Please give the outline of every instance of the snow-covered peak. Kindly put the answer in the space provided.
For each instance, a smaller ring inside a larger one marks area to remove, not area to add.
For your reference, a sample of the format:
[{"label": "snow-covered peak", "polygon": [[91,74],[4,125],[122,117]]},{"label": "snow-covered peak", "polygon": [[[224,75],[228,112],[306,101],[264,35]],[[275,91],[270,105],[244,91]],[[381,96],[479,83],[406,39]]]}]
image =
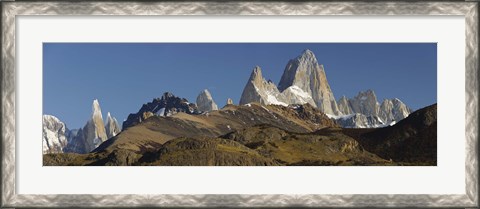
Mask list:
[{"label": "snow-covered peak", "polygon": [[61,123],[61,121],[56,117],[52,115],[43,115],[43,121],[49,123]]},{"label": "snow-covered peak", "polygon": [[51,153],[60,153],[64,152],[64,149],[67,145],[67,139],[65,135],[68,130],[65,124],[56,117],[52,115],[43,115],[43,137],[42,144],[44,154]]}]

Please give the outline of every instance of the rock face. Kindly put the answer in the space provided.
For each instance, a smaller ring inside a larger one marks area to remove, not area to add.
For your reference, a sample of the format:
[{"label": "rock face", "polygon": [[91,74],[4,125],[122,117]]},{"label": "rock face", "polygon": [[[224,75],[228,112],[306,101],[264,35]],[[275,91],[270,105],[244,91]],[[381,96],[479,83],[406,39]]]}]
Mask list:
[{"label": "rock face", "polygon": [[71,130],[67,129],[65,135],[67,139],[67,145],[73,143],[73,141],[77,135],[79,130],[80,129],[73,129]]},{"label": "rock face", "polygon": [[105,128],[107,136],[107,138],[111,138],[117,135],[121,130],[116,118],[111,116],[110,112],[107,113],[107,118]]},{"label": "rock face", "polygon": [[102,143],[108,139],[103,120],[101,109],[98,100],[94,100],[92,106],[92,115],[90,120],[86,124],[83,128],[79,129],[76,135],[72,141],[72,143],[69,143],[66,148],[66,152],[83,153],[87,153],[93,150],[97,147]]},{"label": "rock face", "polygon": [[339,110],[345,115],[341,117],[330,115],[330,117],[335,118],[342,127],[351,128],[372,128],[388,126],[392,125],[407,117],[411,111],[402,101],[396,98],[392,99],[385,99],[380,106],[378,102],[374,90],[360,91],[358,95],[351,99],[348,99],[344,96],[339,99],[338,104]]},{"label": "rock face", "polygon": [[387,123],[398,122],[403,119],[407,117],[410,113],[411,112],[410,110],[403,102],[396,98],[390,100],[386,99],[383,101],[380,107],[380,111],[379,116]]},{"label": "rock face", "polygon": [[171,93],[165,92],[161,98],[156,98],[152,100],[153,101],[142,105],[139,111],[136,113],[129,114],[127,120],[123,122],[122,129],[123,130],[130,127],[135,125],[143,121],[147,118],[154,115],[163,116],[169,116],[177,113],[182,112],[189,114],[199,114],[201,113],[198,109],[196,105],[188,102],[185,98],[180,98],[175,96]]},{"label": "rock face", "polygon": [[87,147],[88,150],[92,150],[97,147],[104,141],[108,139],[106,132],[104,123],[100,106],[98,100],[95,99],[93,102],[92,109],[92,118],[87,122],[87,126],[83,130],[86,137]]},{"label": "rock face", "polygon": [[380,106],[378,103],[377,98],[373,90],[366,90],[368,91],[363,91],[359,92],[357,96],[350,100],[350,106],[353,112],[356,113],[360,113],[369,116],[378,116],[379,114]]},{"label": "rock face", "polygon": [[196,103],[197,106],[199,111],[205,112],[214,110],[218,110],[218,106],[217,105],[214,101],[210,93],[207,89],[205,89],[197,96]]},{"label": "rock face", "polygon": [[292,86],[296,86],[307,94],[311,96],[317,107],[322,111],[327,114],[337,115],[340,114],[334,95],[328,83],[323,65],[319,65],[317,60],[313,52],[307,49],[298,57],[289,61],[286,67],[279,83],[278,89],[283,92],[283,91]]},{"label": "rock face", "polygon": [[349,115],[353,113],[352,108],[351,110],[350,105],[348,99],[344,96],[342,96],[338,102],[338,104],[337,102],[340,111],[345,115]]},{"label": "rock face", "polygon": [[54,116],[50,115],[43,115],[43,143],[42,141],[43,149],[43,154],[56,153],[63,153],[64,149],[67,145],[68,141],[66,135],[68,131],[66,125]]},{"label": "rock face", "polygon": [[233,105],[233,100],[230,98],[228,98],[226,104],[229,105]]}]

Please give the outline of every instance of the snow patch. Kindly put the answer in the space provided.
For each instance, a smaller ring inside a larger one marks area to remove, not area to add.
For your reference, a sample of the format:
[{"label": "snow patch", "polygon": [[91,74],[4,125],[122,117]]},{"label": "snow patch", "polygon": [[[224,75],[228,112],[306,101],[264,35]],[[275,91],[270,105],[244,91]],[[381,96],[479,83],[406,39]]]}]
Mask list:
[{"label": "snow patch", "polygon": [[328,118],[329,117],[331,119],[340,120],[338,119],[343,120],[347,120],[355,116],[356,114],[355,112],[354,114],[344,115],[338,115],[338,116],[336,115],[326,114]]},{"label": "snow patch", "polygon": [[165,108],[160,108],[156,113],[156,115],[160,116],[164,116],[165,114]]},{"label": "snow patch", "polygon": [[267,100],[268,104],[273,104],[278,105],[287,106],[289,105],[285,103],[277,100],[277,98],[271,95],[267,95]]},{"label": "snow patch", "polygon": [[299,87],[295,85],[289,87],[286,89],[290,89],[291,92],[296,95],[304,99],[310,99],[312,98],[311,95],[304,91]]}]

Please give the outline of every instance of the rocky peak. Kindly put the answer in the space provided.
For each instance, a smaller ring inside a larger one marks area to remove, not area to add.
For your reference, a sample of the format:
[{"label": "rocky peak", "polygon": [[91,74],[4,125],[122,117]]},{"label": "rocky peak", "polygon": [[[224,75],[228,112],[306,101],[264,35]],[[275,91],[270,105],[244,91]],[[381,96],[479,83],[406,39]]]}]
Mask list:
[{"label": "rocky peak", "polygon": [[253,84],[259,86],[263,84],[261,83],[266,83],[264,78],[263,77],[261,68],[259,66],[255,66],[253,70],[249,79],[249,81],[253,83]]},{"label": "rocky peak", "polygon": [[368,89],[370,90],[364,91],[360,91],[354,98],[350,100],[350,103],[352,111],[356,113],[360,113],[369,116],[378,116],[379,114],[380,105],[378,103],[377,98],[374,92],[375,91]]},{"label": "rocky peak", "polygon": [[395,98],[390,100],[389,99],[385,99],[382,103],[380,107],[380,117],[385,121],[388,123],[395,122],[397,122],[407,117],[411,112],[409,108],[399,99]]},{"label": "rocky peak", "polygon": [[160,116],[169,116],[175,114],[179,112],[183,112],[189,114],[199,114],[200,112],[195,104],[189,103],[187,99],[178,97],[169,92],[164,92],[160,98],[155,98],[150,102],[142,105],[142,106],[138,112],[130,114],[124,122],[123,121],[122,130],[135,125],[145,120],[147,116],[151,116],[155,115]]},{"label": "rocky peak", "polygon": [[93,116],[91,117],[96,117],[103,120],[102,114],[101,110],[100,105],[97,99],[95,99],[93,100],[92,109],[92,114]]},{"label": "rocky peak", "polygon": [[111,116],[110,112],[107,113],[107,118],[105,127],[107,135],[107,138],[111,138],[117,135],[121,131],[120,127],[116,118]]},{"label": "rocky peak", "polygon": [[335,115],[340,114],[335,98],[327,80],[323,66],[318,64],[317,60],[313,52],[307,49],[298,57],[289,61],[286,66],[278,86],[278,89],[282,92],[291,86],[297,86],[303,91],[310,95],[315,102],[317,108],[328,114]]},{"label": "rocky peak", "polygon": [[199,111],[205,112],[207,111],[218,110],[218,106],[217,105],[214,101],[210,93],[206,88],[205,90],[201,91],[199,95],[197,96],[196,103]]},{"label": "rocky peak", "polygon": [[288,62],[280,81],[278,87],[279,90],[282,91],[293,85],[295,85],[301,88],[305,91],[311,93],[310,82],[310,78],[314,70],[318,70],[320,66],[319,66],[315,56],[312,51],[306,49],[301,55],[293,59]]},{"label": "rocky peak", "polygon": [[342,96],[337,103],[338,105],[339,110],[345,115],[348,115],[353,113],[348,100],[346,97],[347,96]]},{"label": "rocky peak", "polygon": [[97,99],[96,98],[93,102],[92,107],[92,118],[88,121],[86,126],[84,127],[84,131],[86,134],[87,144],[87,148],[89,151],[94,149],[100,145],[100,144],[108,139],[106,132],[101,110],[100,105]]},{"label": "rocky peak", "polygon": [[92,104],[92,115],[83,128],[79,129],[77,133],[71,141],[66,148],[66,152],[83,153],[87,153],[93,150],[108,139],[106,130],[105,125],[103,120],[100,106],[99,101],[95,99]]},{"label": "rocky peak", "polygon": [[[390,99],[384,99],[380,106],[377,100],[376,93],[372,90],[366,90],[358,93],[355,97],[351,99],[347,99],[346,97],[341,97],[338,102],[339,108],[342,113],[346,115],[355,114],[360,114],[363,116],[357,116],[351,119],[359,120],[360,119],[366,122],[374,122],[371,124],[365,123],[361,124],[361,127],[381,127],[377,124],[382,124],[386,126],[392,125],[407,117],[411,112],[409,108],[398,98]],[[368,120],[361,119],[363,118],[368,119]],[[350,123],[351,126],[354,123]],[[342,124],[347,124],[345,123],[339,123]]]},{"label": "rocky peak", "polygon": [[296,58],[299,62],[309,62],[313,64],[318,62],[316,58],[314,53],[310,50],[309,49],[305,49],[302,53],[301,55]]},{"label": "rocky peak", "polygon": [[153,99],[155,100],[160,100],[167,101],[173,98],[174,99],[175,97],[172,93],[168,92],[164,92],[161,97],[160,99],[158,98]]},{"label": "rocky peak", "polygon": [[258,77],[263,78],[262,73],[261,67],[257,65],[256,65],[253,70],[250,77],[250,80],[253,80]]},{"label": "rocky peak", "polygon": [[247,83],[242,94],[240,101],[240,105],[247,104],[253,102],[257,102],[264,105],[273,104],[278,104],[287,105],[283,101],[283,97],[278,90],[275,84],[267,81],[263,78],[261,69],[259,66],[255,66]]}]

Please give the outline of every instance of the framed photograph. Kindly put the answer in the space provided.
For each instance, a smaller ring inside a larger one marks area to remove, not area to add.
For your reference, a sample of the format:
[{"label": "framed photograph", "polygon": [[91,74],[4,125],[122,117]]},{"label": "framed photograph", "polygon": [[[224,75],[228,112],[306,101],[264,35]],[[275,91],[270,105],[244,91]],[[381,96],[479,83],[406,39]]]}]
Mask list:
[{"label": "framed photograph", "polygon": [[168,2],[2,2],[2,189],[1,207],[10,207],[304,207],[478,207],[478,2],[472,2],[214,2]]}]

